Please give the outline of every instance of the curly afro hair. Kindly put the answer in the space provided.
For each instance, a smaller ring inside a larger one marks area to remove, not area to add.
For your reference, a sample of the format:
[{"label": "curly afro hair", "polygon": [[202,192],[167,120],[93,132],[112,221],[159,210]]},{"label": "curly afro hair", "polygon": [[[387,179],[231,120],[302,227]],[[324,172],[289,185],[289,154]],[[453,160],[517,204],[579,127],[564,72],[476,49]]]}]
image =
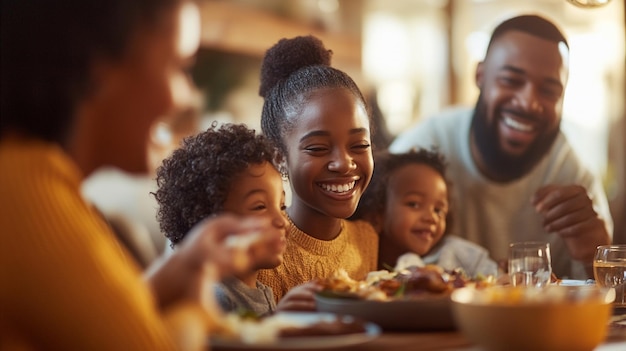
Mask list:
[{"label": "curly afro hair", "polygon": [[166,159],[157,170],[157,179],[158,190],[153,194],[159,205],[157,217],[161,230],[171,242],[173,246],[182,240],[192,227],[204,219],[222,210],[224,203],[231,188],[233,178],[252,164],[260,164],[268,161],[276,167],[282,162],[282,156],[267,138],[242,124],[224,124],[220,126],[215,121],[206,131],[185,139],[182,146]]},{"label": "curly afro hair", "polygon": [[310,36],[299,36],[288,39],[282,39],[267,51],[263,60],[261,70],[261,81],[259,93],[264,99],[261,121],[261,127],[264,134],[275,143],[282,153],[286,156],[288,151],[282,137],[292,126],[291,118],[299,114],[309,94],[322,89],[342,88],[351,91],[370,116],[364,96],[354,81],[344,72],[330,66],[332,51],[326,49],[323,44],[317,37]]},{"label": "curly afro hair", "polygon": [[304,67],[318,65],[331,66],[331,61],[332,51],[325,48],[321,40],[312,36],[304,36],[291,39],[283,38],[266,52],[261,69],[261,83],[259,93],[262,97],[266,97],[269,90],[280,82],[285,80],[294,72]]},{"label": "curly afro hair", "polygon": [[[452,208],[451,195],[451,184],[446,176],[447,163],[444,156],[435,149],[427,150],[429,149],[413,149],[404,153],[394,154],[390,153],[386,150],[374,153],[374,171],[371,182],[362,196],[355,212],[350,220],[363,219],[367,220],[372,213],[383,213],[386,206],[387,185],[393,172],[407,165],[414,164],[420,164],[429,166],[437,172],[446,182],[448,189],[448,201],[450,208]],[[446,217],[446,232],[451,229],[452,221],[452,210],[450,209]]]}]

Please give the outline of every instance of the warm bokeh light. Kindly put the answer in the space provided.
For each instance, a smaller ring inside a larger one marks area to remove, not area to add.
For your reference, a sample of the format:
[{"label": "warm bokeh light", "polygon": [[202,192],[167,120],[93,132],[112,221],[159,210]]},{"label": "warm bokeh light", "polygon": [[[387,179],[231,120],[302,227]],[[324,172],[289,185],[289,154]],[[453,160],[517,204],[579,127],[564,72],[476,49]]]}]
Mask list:
[{"label": "warm bokeh light", "polygon": [[411,40],[407,32],[402,23],[392,16],[384,14],[371,14],[366,19],[364,30],[363,59],[363,68],[369,78],[376,83],[390,79],[396,79],[406,77],[411,68],[410,45]]},{"label": "warm bokeh light", "polygon": [[576,6],[583,8],[592,8],[604,6],[608,4],[611,0],[568,0],[566,1]]},{"label": "warm bokeh light", "polygon": [[[623,87],[619,84],[624,78],[624,54],[623,1],[613,1],[606,6],[590,10],[573,6],[565,1],[557,2],[540,0],[514,1],[455,1],[452,17],[452,42],[448,44],[447,19],[438,4],[409,13],[406,6],[402,12],[387,11],[382,7],[365,14],[363,28],[363,74],[377,87],[379,104],[387,121],[389,130],[395,134],[405,130],[409,125],[429,116],[452,104],[473,105],[478,94],[474,79],[476,64],[483,59],[494,26],[506,18],[522,13],[537,13],[552,19],[562,27],[568,38],[570,49],[564,56],[570,72],[564,99],[562,128],[581,159],[591,170],[601,175],[606,171],[608,160],[608,136],[612,122],[621,117],[623,109]],[[453,75],[454,98],[449,95],[448,75]],[[448,57],[448,50],[452,50],[452,55]]]},{"label": "warm bokeh light", "polygon": [[191,2],[185,2],[180,9],[180,19],[179,48],[180,52],[185,57],[194,55],[198,49],[200,44],[201,22],[199,10],[196,4]]},{"label": "warm bokeh light", "polygon": [[427,11],[408,14],[404,15],[383,10],[370,12],[364,19],[363,28],[363,74],[378,90],[378,102],[385,116],[389,131],[394,134],[401,132],[414,122],[416,116],[427,115],[439,110],[447,101],[448,84],[447,80],[448,70],[446,63],[448,40],[444,32],[444,27],[436,7],[434,12]]},{"label": "warm bokeh light", "polygon": [[336,12],[339,8],[339,4],[338,0],[318,0],[318,6],[321,11],[327,13],[332,13]]}]

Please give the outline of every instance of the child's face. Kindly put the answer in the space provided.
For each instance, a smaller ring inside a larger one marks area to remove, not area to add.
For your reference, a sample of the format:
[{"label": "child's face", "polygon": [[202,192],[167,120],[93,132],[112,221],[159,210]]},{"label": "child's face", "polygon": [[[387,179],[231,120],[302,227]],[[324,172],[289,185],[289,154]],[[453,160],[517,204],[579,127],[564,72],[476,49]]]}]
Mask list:
[{"label": "child's face", "polygon": [[384,227],[383,231],[389,240],[393,240],[398,245],[404,247],[409,251],[422,255],[426,254],[443,236],[446,226],[446,217],[448,210],[447,186],[442,176],[429,166],[424,164],[410,164],[397,169],[390,175],[386,193],[387,201],[384,216]]},{"label": "child's face", "polygon": [[347,89],[324,89],[310,96],[293,123],[294,127],[286,133],[285,140],[288,151],[287,164],[289,177],[293,190],[292,205],[290,211],[297,211],[299,217],[308,213],[322,214],[334,218],[346,218],[353,214],[360,198],[371,178],[373,169],[373,162],[370,143],[370,131],[368,115],[355,96]]},{"label": "child's face", "polygon": [[[281,175],[269,162],[264,163],[251,165],[244,171],[233,178],[231,188],[223,207],[225,211],[245,216],[254,215],[271,217],[273,225],[284,230],[286,223],[286,218],[284,214],[284,193]],[[254,246],[255,261],[260,263],[254,270],[273,268],[282,263],[286,242],[284,234],[279,240],[266,242],[266,245],[258,245]]]}]

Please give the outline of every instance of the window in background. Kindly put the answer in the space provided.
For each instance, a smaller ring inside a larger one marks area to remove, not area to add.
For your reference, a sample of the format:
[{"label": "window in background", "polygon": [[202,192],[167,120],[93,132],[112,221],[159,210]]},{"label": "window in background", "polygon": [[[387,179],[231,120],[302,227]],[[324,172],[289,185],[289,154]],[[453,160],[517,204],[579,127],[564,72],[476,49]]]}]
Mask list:
[{"label": "window in background", "polygon": [[[478,94],[474,81],[475,66],[483,57],[492,29],[505,18],[522,13],[538,13],[556,21],[565,31],[570,43],[570,76],[565,95],[563,118],[563,129],[584,163],[594,172],[604,176],[609,165],[607,142],[611,125],[624,116],[624,0],[611,1],[607,6],[594,9],[581,9],[563,0],[448,0],[394,1],[368,0],[364,8],[363,33],[363,75],[377,88],[379,105],[393,134],[397,134],[411,124],[451,104],[473,105]],[[448,20],[451,28],[449,36],[447,28]],[[448,82],[457,82],[452,87]]]},{"label": "window in background", "polygon": [[387,121],[388,128],[392,134],[397,134],[413,123],[416,117],[433,113],[450,103],[448,93],[450,89],[448,85],[448,37],[446,33],[447,23],[445,8],[448,1],[436,0],[413,1],[409,0],[384,1],[380,0],[368,0],[364,8],[363,31],[363,70],[365,78],[371,84],[376,87],[379,106]]},{"label": "window in background", "polygon": [[608,166],[608,135],[611,125],[624,115],[624,34],[623,1],[613,1],[605,7],[594,9],[581,9],[561,0],[495,1],[454,1],[453,19],[455,43],[464,45],[457,45],[453,50],[455,61],[454,65],[458,68],[460,104],[473,104],[478,93],[474,85],[474,72],[476,64],[483,56],[492,29],[503,19],[521,13],[536,13],[555,20],[566,33],[570,46],[570,75],[565,94],[562,128],[582,160],[590,169],[600,175],[604,175]]}]

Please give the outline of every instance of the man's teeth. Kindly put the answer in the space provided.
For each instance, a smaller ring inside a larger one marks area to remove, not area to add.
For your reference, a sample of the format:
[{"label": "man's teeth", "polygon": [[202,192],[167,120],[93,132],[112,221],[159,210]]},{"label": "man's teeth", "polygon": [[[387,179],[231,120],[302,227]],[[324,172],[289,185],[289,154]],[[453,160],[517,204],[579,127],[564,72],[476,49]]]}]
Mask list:
[{"label": "man's teeth", "polygon": [[324,190],[332,192],[341,193],[349,191],[354,188],[356,182],[355,181],[345,184],[338,184],[340,185],[334,184],[320,184],[320,185]]},{"label": "man's teeth", "polygon": [[505,125],[506,125],[511,128],[524,132],[529,132],[533,130],[533,128],[532,124],[525,124],[508,117],[504,117],[503,121],[504,121]]}]

